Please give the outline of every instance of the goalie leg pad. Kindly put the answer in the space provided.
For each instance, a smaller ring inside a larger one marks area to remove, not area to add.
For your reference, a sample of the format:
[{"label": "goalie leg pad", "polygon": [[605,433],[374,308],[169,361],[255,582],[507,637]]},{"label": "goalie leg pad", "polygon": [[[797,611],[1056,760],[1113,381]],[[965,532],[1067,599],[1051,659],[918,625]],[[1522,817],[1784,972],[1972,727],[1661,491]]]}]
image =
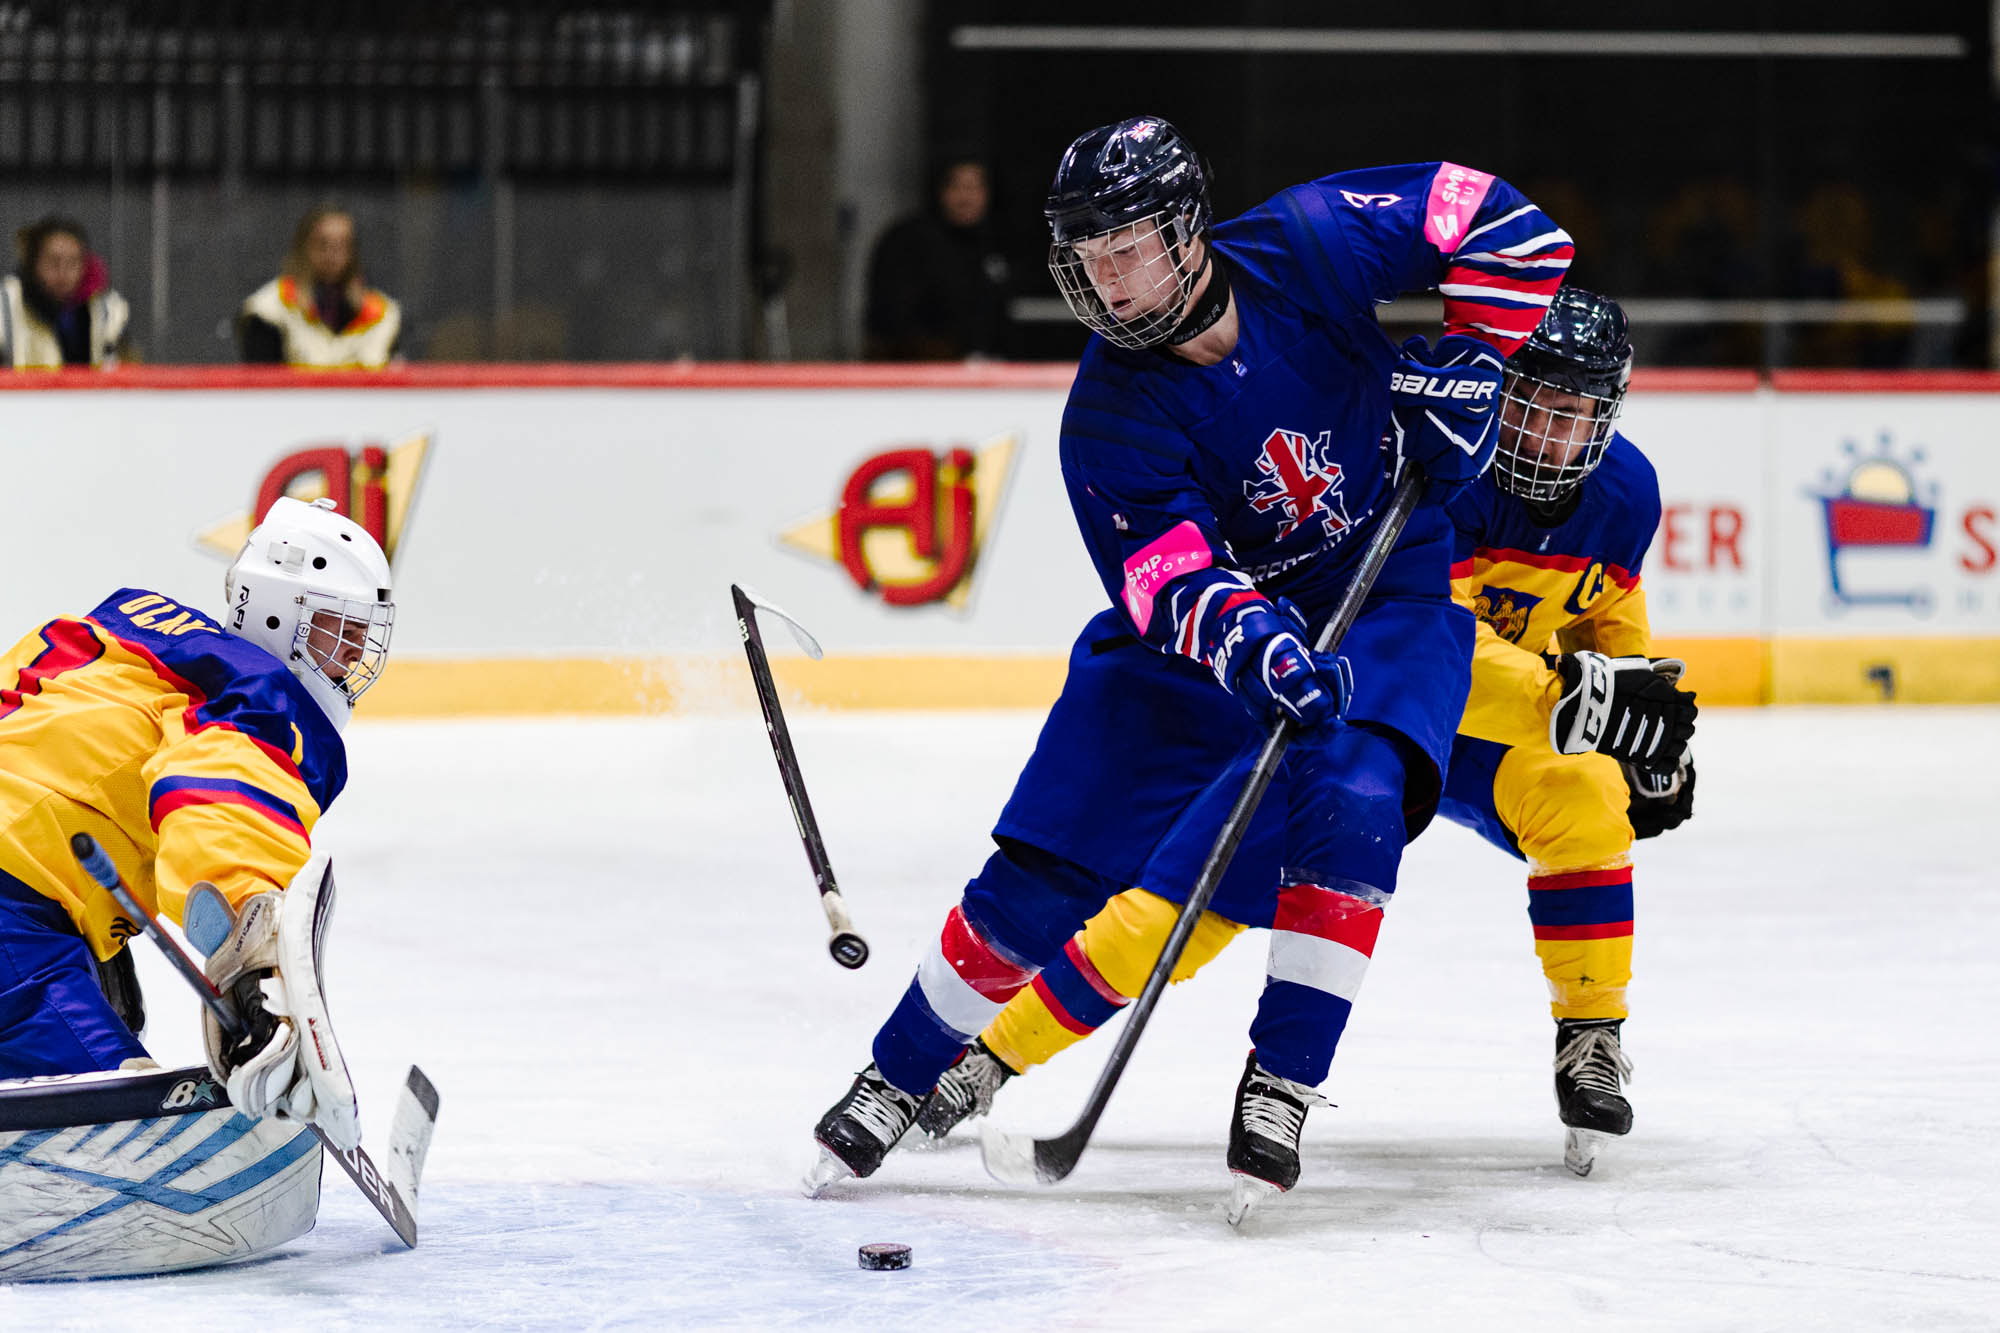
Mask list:
[{"label": "goalie leg pad", "polygon": [[[0,1280],[152,1274],[237,1260],[272,1249],[310,1229],[316,1217],[323,1157],[317,1139],[301,1126],[248,1118],[226,1103],[202,1069],[137,1074],[92,1074],[0,1085]],[[60,1124],[63,1102],[87,1114],[123,1102],[133,1103],[110,1119]]]}]

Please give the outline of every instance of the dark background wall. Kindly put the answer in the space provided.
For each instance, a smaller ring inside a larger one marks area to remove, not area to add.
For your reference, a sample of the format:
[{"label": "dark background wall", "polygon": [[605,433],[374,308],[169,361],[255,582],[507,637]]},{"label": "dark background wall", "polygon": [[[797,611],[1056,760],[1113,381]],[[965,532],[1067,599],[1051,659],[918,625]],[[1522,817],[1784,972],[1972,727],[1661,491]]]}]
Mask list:
[{"label": "dark background wall", "polygon": [[[1432,3],[1418,13],[1370,11],[1365,28],[1344,9],[1294,0],[1251,0],[1230,9],[1165,0],[1108,17],[1049,0],[969,0],[931,7],[926,37],[932,142],[986,145],[1007,185],[1024,257],[1040,248],[1032,211],[1060,150],[1081,129],[1142,111],[1170,118],[1212,159],[1221,215],[1240,211],[1288,184],[1351,166],[1443,158],[1494,171],[1524,188],[1578,238],[1576,280],[1628,298],[1744,300],[1927,297],[1963,303],[1957,322],[1884,329],[1641,322],[1651,362],[1983,364],[1994,165],[1988,5],[1965,3],[1717,3]],[[1209,41],[1227,23],[1240,49],[1170,50],[1172,41]],[[1050,353],[1073,351],[1078,335],[1056,324],[1035,341]],[[1886,38],[1890,54],[1843,54],[1870,45],[1827,36]],[[1684,34],[1673,55],[1644,50],[1662,32]],[[1686,54],[1722,44],[1762,47],[1768,54]],[[1343,31],[1394,49],[1336,49]],[[1580,50],[1618,44],[1622,34],[1637,53]]]}]

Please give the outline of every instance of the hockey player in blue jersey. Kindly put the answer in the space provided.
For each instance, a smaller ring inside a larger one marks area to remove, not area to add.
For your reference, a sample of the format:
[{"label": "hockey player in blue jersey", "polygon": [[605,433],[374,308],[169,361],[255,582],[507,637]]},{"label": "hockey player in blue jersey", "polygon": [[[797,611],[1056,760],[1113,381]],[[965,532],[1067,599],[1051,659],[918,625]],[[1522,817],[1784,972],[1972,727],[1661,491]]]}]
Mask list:
[{"label": "hockey player in blue jersey", "polygon": [[[1617,428],[1634,355],[1624,312],[1610,299],[1566,284],[1531,338],[1506,363],[1494,465],[1448,506],[1458,533],[1453,596],[1479,618],[1470,689],[1438,811],[1527,864],[1528,914],[1556,1028],[1554,1083],[1569,1169],[1587,1176],[1600,1146],[1633,1126],[1621,1036],[1632,969],[1634,842],[1678,826],[1692,815],[1694,772],[1687,748],[1698,710],[1692,693],[1677,687],[1681,663],[1653,657],[1640,566],[1660,519],[1660,493],[1651,463]],[[970,1053],[947,1071],[919,1116],[918,1127],[940,1138],[967,1117],[986,1114],[999,1087],[1089,1035],[1139,994],[1175,923],[1177,906],[1143,887],[1114,898],[981,1034]],[[1173,976],[1191,977],[1243,931],[1243,924],[1208,912],[1194,929]],[[1236,859],[1273,879],[1279,874],[1273,812],[1261,810]]]},{"label": "hockey player in blue jersey", "polygon": [[[1205,165],[1169,123],[1144,116],[1088,132],[1064,153],[1048,201],[1052,271],[1071,308],[1093,332],[1062,418],[1061,466],[1086,547],[1112,604],[1088,624],[1073,649],[1064,689],[993,833],[999,848],[972,881],[873,1044],[873,1060],[815,1127],[821,1154],[807,1188],[874,1173],[963,1048],[1106,901],[1130,884],[1184,899],[1222,817],[1214,795],[1239,779],[1268,726],[1289,715],[1302,730],[1266,800],[1286,810],[1281,876],[1226,876],[1215,901],[1230,918],[1273,927],[1270,961],[1232,1122],[1227,1164],[1239,1179],[1269,1193],[1298,1179],[1298,1134],[1334,1054],[1395,881],[1402,846],[1431,819],[1468,684],[1475,621],[1451,596],[1452,529],[1441,503],[1491,462],[1501,361],[1535,328],[1570,263],[1570,238],[1502,180],[1445,162],[1347,172],[1287,190],[1242,217],[1212,225]],[[1308,648],[1345,587],[1404,463],[1419,463],[1433,482],[1335,657]],[[1400,292],[1436,289],[1446,300],[1443,337],[1393,346],[1373,312]]]}]

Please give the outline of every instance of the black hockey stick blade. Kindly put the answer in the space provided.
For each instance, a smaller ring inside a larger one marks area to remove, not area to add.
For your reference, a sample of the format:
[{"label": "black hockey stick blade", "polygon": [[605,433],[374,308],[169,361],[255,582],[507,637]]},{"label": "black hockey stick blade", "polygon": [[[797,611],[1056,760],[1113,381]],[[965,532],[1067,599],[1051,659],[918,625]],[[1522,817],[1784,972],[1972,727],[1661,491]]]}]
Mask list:
[{"label": "black hockey stick blade", "polygon": [[854,926],[836,880],[813,811],[782,709],[757,620],[758,609],[776,615],[788,625],[804,650],[815,660],[822,656],[819,644],[798,622],[767,600],[732,583],[731,588],[739,635],[742,639],[767,732],[796,827],[813,873],[829,928],[828,952],[844,969],[858,969],[869,959],[869,946]]},{"label": "black hockey stick blade", "polygon": [[[1048,1140],[1007,1132],[990,1125],[982,1128],[982,1159],[989,1173],[1005,1184],[1054,1184],[1066,1178],[1078,1163],[1197,923],[1227,869],[1296,731],[1289,717],[1274,725],[1216,838],[1193,887],[1079,1117],[1066,1131]],[[1411,464],[1397,485],[1388,508],[1316,645],[1317,652],[1334,652],[1359,613],[1421,495],[1425,482],[1421,469]]]}]

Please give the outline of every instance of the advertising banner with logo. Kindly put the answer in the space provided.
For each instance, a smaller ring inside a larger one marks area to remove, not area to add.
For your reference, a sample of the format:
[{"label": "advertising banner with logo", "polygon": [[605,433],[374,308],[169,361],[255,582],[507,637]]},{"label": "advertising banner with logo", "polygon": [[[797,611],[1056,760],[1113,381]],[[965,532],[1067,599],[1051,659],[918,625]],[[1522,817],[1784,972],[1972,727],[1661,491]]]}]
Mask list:
[{"label": "advertising banner with logo", "polygon": [[[407,370],[386,381],[319,376],[287,389],[260,372],[125,370],[110,378],[50,377],[53,391],[8,393],[10,482],[0,500],[12,576],[0,588],[0,634],[15,634],[134,584],[201,607],[219,604],[221,573],[253,520],[277,495],[328,496],[380,538],[394,561],[399,606],[392,667],[369,703],[381,714],[686,708],[742,694],[727,584],[743,581],[798,615],[828,648],[827,661],[778,663],[793,693],[832,706],[1036,706],[1054,697],[1071,634],[1108,598],[1084,555],[1058,471],[1057,432],[1069,372],[1062,368],[491,367]],[[2000,424],[2000,400],[1983,394],[1789,392],[1726,375],[1640,377],[1622,427],[1659,471],[1663,515],[1643,572],[1660,649],[1686,656],[1707,700],[2000,698],[2000,451],[1986,443]],[[1301,433],[1270,454],[1272,503],[1290,503],[1318,486],[1312,438]]]},{"label": "advertising banner with logo", "polygon": [[1770,454],[1773,539],[1783,554],[1773,573],[1769,622],[1774,683],[1780,698],[1835,700],[1859,697],[2000,697],[2000,400],[1987,393],[1880,394],[1783,392]]}]

